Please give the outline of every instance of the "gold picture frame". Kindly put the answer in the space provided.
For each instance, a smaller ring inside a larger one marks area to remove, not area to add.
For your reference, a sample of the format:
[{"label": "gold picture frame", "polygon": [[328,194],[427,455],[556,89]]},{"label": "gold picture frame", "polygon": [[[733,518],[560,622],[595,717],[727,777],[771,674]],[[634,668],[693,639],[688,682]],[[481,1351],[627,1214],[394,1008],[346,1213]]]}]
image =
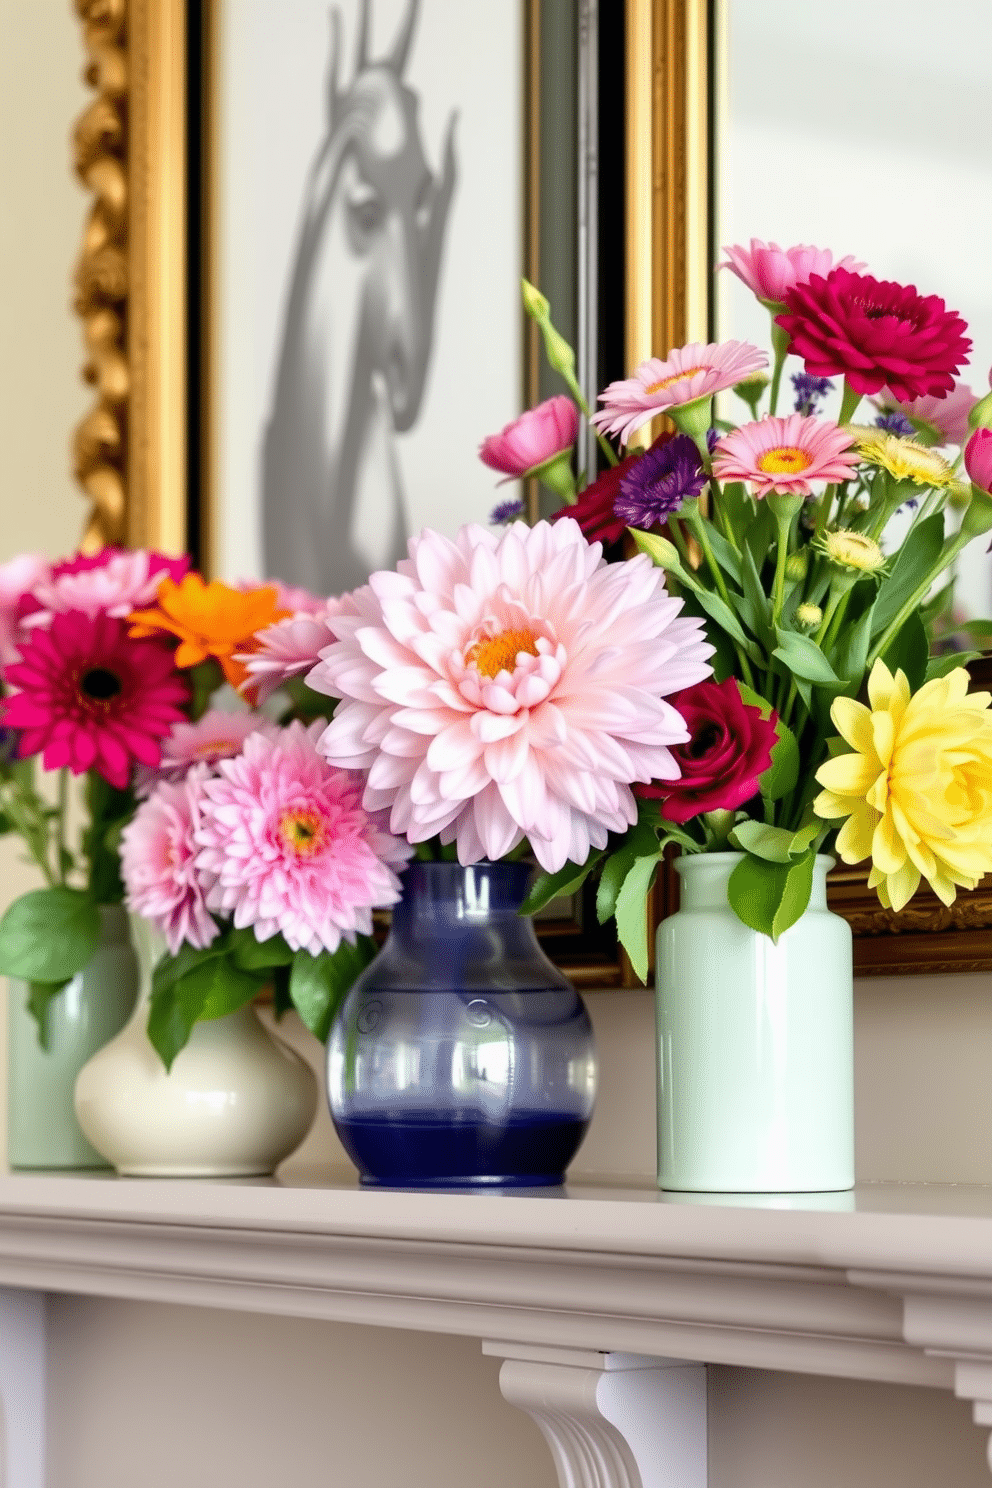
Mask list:
[{"label": "gold picture frame", "polygon": [[[75,0],[88,54],[87,77],[96,94],[74,131],[77,171],[92,195],[75,282],[86,349],[84,376],[95,386],[96,402],[74,437],[76,471],[89,505],[83,545],[92,550],[108,542],[181,550],[186,544],[187,477],[186,144],[186,0]],[[709,0],[626,0],[625,340],[629,366],[656,350],[708,337],[710,44],[712,20]],[[924,893],[898,918],[881,909],[862,869],[840,869],[831,878],[831,903],[855,929],[855,970],[863,974],[992,971],[992,885],[961,896],[950,910]],[[579,915],[548,928],[548,943],[558,942],[560,964],[584,986],[636,985],[624,957],[583,948]],[[663,873],[649,913],[654,921],[675,903],[674,873]],[[975,680],[992,684],[992,657],[973,664]],[[526,25],[537,26],[540,0],[532,0]],[[538,189],[529,173],[531,208]],[[533,211],[527,241],[534,252]]]}]

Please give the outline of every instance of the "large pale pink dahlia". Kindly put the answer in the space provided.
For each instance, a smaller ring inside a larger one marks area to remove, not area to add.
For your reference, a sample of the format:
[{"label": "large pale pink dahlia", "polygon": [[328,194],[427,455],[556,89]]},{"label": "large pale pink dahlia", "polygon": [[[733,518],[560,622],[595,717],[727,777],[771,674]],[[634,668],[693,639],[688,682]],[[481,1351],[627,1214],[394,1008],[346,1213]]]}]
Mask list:
[{"label": "large pale pink dahlia", "polygon": [[234,920],[236,928],[252,927],[259,942],[281,931],[292,950],[335,951],[343,938],[353,943],[357,933],[371,934],[371,910],[397,902],[401,888],[395,870],[412,855],[408,844],[388,834],[361,804],[362,778],[328,766],[314,745],[324,726],[319,722],[306,729],[296,721],[275,734],[251,734],[238,757],[218,763],[216,776],[204,782],[201,824],[195,833],[200,849],[196,864],[207,885],[207,907]]},{"label": "large pale pink dahlia", "polygon": [[171,651],[159,641],[130,639],[126,622],[103,614],[92,617],[77,611],[54,616],[49,630],[36,630],[21,650],[21,660],[6,669],[5,679],[17,691],[0,702],[0,723],[20,731],[19,754],[22,759],[41,752],[45,769],[67,767],[76,775],[92,769],[118,789],[127,788],[133,762],[156,767],[160,757],[160,741],[183,716],[181,705],[188,700],[188,689],[176,671]]},{"label": "large pale pink dahlia", "polygon": [[783,303],[787,292],[796,285],[807,283],[812,272],[824,277],[834,267],[842,267],[854,271],[861,271],[867,266],[849,255],[835,262],[831,251],[803,244],[783,249],[773,242],[766,243],[753,237],[748,248],[739,245],[723,247],[728,259],[717,267],[730,270],[762,301]]},{"label": "large pale pink dahlia", "polygon": [[895,398],[905,403],[924,396],[942,397],[954,388],[954,375],[967,359],[972,343],[965,335],[966,322],[937,296],[921,296],[915,288],[836,267],[825,277],[813,273],[805,285],[798,284],[786,293],[786,313],[776,316],[776,323],[790,334],[792,353],[804,359],[808,371],[819,376],[843,375],[858,394],[871,396],[887,386]]},{"label": "large pale pink dahlia", "polygon": [[692,343],[670,352],[666,360],[651,358],[640,364],[630,378],[611,383],[598,398],[605,406],[592,415],[591,422],[603,433],[619,436],[621,445],[625,445],[633,433],[644,424],[667,410],[696,401],[732,386],[768,366],[767,355],[748,343],[730,340],[706,345]]},{"label": "large pale pink dahlia", "polygon": [[173,957],[184,942],[201,949],[209,945],[220,931],[207,908],[200,875],[194,864],[200,849],[194,837],[200,823],[203,783],[210,773],[206,765],[198,765],[179,783],[161,781],[147,801],[143,802],[121,834],[120,860],[127,907],[151,922],[163,935]]},{"label": "large pale pink dahlia", "polygon": [[831,420],[795,413],[787,417],[767,416],[744,425],[722,437],[713,450],[713,470],[718,480],[743,481],[750,485],[755,496],[760,497],[775,493],[809,496],[813,493],[811,482],[835,482],[849,479],[858,463],[859,455],[852,448],[851,435]]},{"label": "large pale pink dahlia", "polygon": [[126,617],[134,609],[153,603],[162,580],[169,577],[177,582],[190,567],[189,557],[172,559],[153,551],[107,548],[92,556],[79,555],[54,566],[50,575],[33,585],[32,594],[38,606],[23,619],[27,627],[48,627],[54,614],[77,610],[92,617],[101,613],[116,617]]},{"label": "large pale pink dahlia", "polygon": [[578,863],[637,818],[631,783],[679,776],[669,746],[688,740],[684,722],[664,697],[708,675],[710,648],[696,619],[680,617],[681,602],[666,594],[663,574],[644,556],[608,566],[598,543],[589,545],[575,521],[565,518],[554,523],[514,524],[502,533],[465,525],[452,540],[428,529],[415,539],[395,572],[380,572],[352,596],[359,614],[331,617],[337,639],[308,678],[308,685],[342,699],[319,745],[330,761],[369,772],[364,801],[369,810],[390,809],[390,828],[416,843],[435,836],[456,842],[461,863],[500,859],[526,837],[542,867],[555,872],[569,859]]}]

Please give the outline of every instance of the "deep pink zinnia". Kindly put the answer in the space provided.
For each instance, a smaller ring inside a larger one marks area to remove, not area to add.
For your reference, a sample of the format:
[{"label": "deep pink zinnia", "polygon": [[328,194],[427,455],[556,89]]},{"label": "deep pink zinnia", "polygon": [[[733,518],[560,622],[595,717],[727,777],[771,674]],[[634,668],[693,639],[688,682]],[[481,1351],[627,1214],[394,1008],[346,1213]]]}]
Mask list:
[{"label": "deep pink zinnia", "polygon": [[479,449],[479,457],[485,465],[505,475],[507,480],[521,477],[572,447],[579,431],[579,413],[574,403],[565,395],[557,395],[526,411],[508,424],[498,433],[484,438]]},{"label": "deep pink zinnia", "polygon": [[17,691],[0,703],[0,722],[21,731],[18,754],[23,758],[42,752],[45,769],[69,768],[76,775],[92,769],[118,789],[126,789],[134,761],[154,767],[160,759],[160,741],[183,715],[181,706],[190,694],[175,669],[171,650],[155,640],[135,640],[128,637],[126,621],[100,614],[94,617],[75,611],[53,617],[49,630],[37,630],[21,648],[21,661],[6,669],[6,679]]},{"label": "deep pink zinnia", "polygon": [[904,286],[837,267],[825,277],[813,274],[805,285],[796,285],[786,293],[786,312],[774,318],[790,335],[792,353],[803,358],[808,371],[819,376],[844,376],[857,394],[872,395],[887,386],[898,401],[907,402],[928,395],[939,397],[952,391],[955,374],[967,359],[972,343],[964,334],[967,323],[938,296],[921,296],[914,286]]},{"label": "deep pink zinnia", "polygon": [[836,482],[850,478],[859,461],[848,432],[830,420],[794,413],[787,417],[767,416],[744,425],[723,436],[716,444],[713,454],[713,472],[720,481],[744,481],[750,485],[755,496],[764,497],[771,493],[813,495],[811,481]]},{"label": "deep pink zinnia", "polygon": [[143,802],[121,834],[120,861],[128,908],[153,923],[163,936],[173,957],[184,942],[201,949],[209,945],[219,933],[218,925],[206,907],[203,886],[194,862],[200,849],[193,836],[199,826],[204,781],[209,775],[208,767],[200,764],[180,783],[161,781],[148,800]]},{"label": "deep pink zinnia", "polygon": [[807,283],[811,274],[827,275],[833,267],[842,267],[854,271],[861,271],[867,266],[849,255],[835,262],[831,251],[804,244],[782,249],[775,243],[752,238],[748,249],[739,245],[723,247],[728,259],[717,267],[731,270],[761,301],[783,303],[787,292],[796,285]]},{"label": "deep pink zinnia", "polygon": [[195,836],[200,848],[196,865],[207,887],[207,907],[234,920],[236,928],[252,927],[259,942],[281,932],[293,950],[335,952],[343,938],[353,944],[357,933],[371,934],[371,909],[397,903],[401,890],[395,870],[412,856],[408,844],[388,834],[361,804],[363,779],[327,765],[314,745],[324,726],[320,721],[307,729],[297,721],[274,734],[253,733],[238,757],[218,763],[216,776],[203,784],[202,820]]}]

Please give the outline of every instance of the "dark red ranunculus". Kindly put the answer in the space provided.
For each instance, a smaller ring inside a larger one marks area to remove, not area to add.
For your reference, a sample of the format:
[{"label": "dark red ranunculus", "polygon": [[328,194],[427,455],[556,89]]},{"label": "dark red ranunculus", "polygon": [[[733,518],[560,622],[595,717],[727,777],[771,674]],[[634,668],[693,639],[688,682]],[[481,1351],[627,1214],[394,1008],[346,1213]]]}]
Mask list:
[{"label": "dark red ranunculus", "polygon": [[686,743],[670,747],[682,773],[680,779],[636,786],[634,791],[642,797],[662,800],[661,816],[668,821],[683,823],[702,813],[720,809],[734,810],[757,794],[760,776],[769,768],[776,735],[777,714],[763,720],[760,708],[743,702],[735,679],[731,677],[720,683],[706,680],[666,699],[684,718],[690,737]]},{"label": "dark red ranunculus", "polygon": [[808,372],[821,376],[843,375],[857,393],[871,396],[887,386],[901,403],[923,396],[945,397],[954,387],[954,374],[967,359],[972,343],[964,334],[968,324],[938,296],[921,296],[915,288],[836,267],[825,277],[811,273],[808,283],[794,286],[785,293],[786,312],[775,317],[776,323],[790,334],[793,354],[803,358]]},{"label": "dark red ranunculus", "polygon": [[[619,542],[627,530],[628,522],[616,515],[614,508],[620,494],[621,480],[641,457],[641,451],[623,458],[617,465],[606,470],[578,496],[576,504],[567,506],[552,515],[552,522],[566,516],[577,521],[586,539],[591,542],[598,541],[608,544]],[[658,449],[676,438],[675,431],[665,431],[652,443],[651,450]]]}]

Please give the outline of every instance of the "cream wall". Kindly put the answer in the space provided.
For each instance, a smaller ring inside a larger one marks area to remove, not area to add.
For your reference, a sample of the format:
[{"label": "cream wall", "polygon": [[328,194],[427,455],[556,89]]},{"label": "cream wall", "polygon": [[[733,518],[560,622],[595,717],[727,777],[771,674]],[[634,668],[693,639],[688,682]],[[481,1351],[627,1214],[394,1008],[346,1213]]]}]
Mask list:
[{"label": "cream wall", "polygon": [[[56,1296],[51,1303],[51,1488],[150,1488],[177,1483],[254,1488],[273,1483],[430,1484],[432,1488],[552,1488],[554,1473],[535,1426],[498,1397],[496,1361],[482,1357],[475,1342],[187,1309]],[[78,381],[80,334],[69,310],[69,281],[85,200],[70,174],[68,137],[72,121],[85,104],[78,30],[69,0],[0,0],[0,201],[0,281],[4,302],[0,389],[0,446],[7,456],[0,500],[0,560],[30,547],[55,555],[74,546],[83,511],[69,475],[68,434],[88,406],[89,393]],[[937,1479],[967,1488],[987,1485],[982,1436],[970,1426],[965,1405],[936,1393],[716,1368],[711,1379],[712,1488],[928,1488]],[[987,977],[866,981],[857,988],[859,1170],[861,1177],[992,1182],[992,1000]],[[602,1055],[602,1099],[576,1172],[650,1175],[654,1164],[652,1012],[648,993],[603,993],[589,997]],[[6,844],[0,857],[0,899],[7,900],[32,882]],[[334,1149],[324,1113],[301,1159],[320,1160]]]}]

